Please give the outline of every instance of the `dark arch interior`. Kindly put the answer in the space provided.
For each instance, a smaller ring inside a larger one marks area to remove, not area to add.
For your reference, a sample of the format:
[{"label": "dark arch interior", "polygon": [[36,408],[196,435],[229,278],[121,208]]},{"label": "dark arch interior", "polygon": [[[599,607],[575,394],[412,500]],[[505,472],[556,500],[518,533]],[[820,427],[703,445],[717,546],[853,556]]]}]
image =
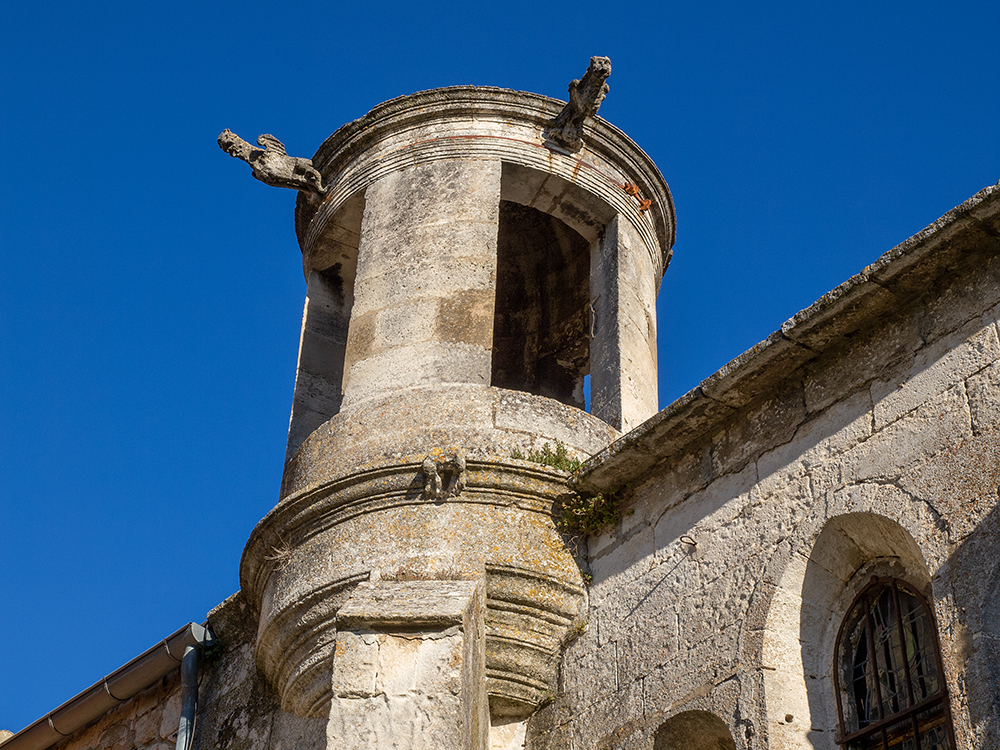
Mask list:
[{"label": "dark arch interior", "polygon": [[492,364],[492,385],[549,397],[578,408],[585,408],[583,390],[584,377],[589,373],[589,292],[590,244],[578,233],[556,218],[536,209],[508,201],[500,201],[498,234],[498,257]]},{"label": "dark arch interior", "polygon": [[667,720],[656,732],[653,746],[655,750],[736,750],[736,746],[727,726],[720,718],[706,711],[693,710],[680,713]]}]

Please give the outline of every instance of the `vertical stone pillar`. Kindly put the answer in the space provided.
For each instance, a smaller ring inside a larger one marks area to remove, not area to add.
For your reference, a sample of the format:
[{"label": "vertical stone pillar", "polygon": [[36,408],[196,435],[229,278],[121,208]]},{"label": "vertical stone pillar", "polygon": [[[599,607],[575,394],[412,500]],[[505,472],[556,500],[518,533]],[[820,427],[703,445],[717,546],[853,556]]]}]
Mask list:
[{"label": "vertical stone pillar", "polygon": [[342,379],[350,313],[352,302],[350,285],[345,285],[341,276],[331,271],[325,272],[313,270],[309,275],[301,333],[295,388],[285,461],[289,460],[306,437],[321,424],[339,412],[342,399]]},{"label": "vertical stone pillar", "polygon": [[326,746],[340,750],[487,750],[490,720],[486,689],[484,629],[485,595],[482,584],[475,581],[413,581],[361,584],[339,612],[333,672],[333,691]]},{"label": "vertical stone pillar", "polygon": [[603,237],[592,247],[590,290],[593,320],[590,356],[591,378],[591,413],[623,432],[629,431],[656,413],[658,407],[655,311],[655,277],[649,252],[631,225],[619,214],[607,226]]},{"label": "vertical stone pillar", "polygon": [[439,383],[490,384],[501,164],[499,160],[451,160],[427,162],[385,175],[367,188],[345,367],[344,407],[400,388]]}]

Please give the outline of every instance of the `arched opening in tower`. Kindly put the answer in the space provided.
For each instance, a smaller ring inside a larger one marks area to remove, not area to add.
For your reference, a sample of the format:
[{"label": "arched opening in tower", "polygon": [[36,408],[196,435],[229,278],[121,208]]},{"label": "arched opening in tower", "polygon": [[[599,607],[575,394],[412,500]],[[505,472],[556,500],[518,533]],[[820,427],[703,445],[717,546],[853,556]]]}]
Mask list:
[{"label": "arched opening in tower", "polygon": [[590,324],[589,301],[590,249],[586,239],[559,219],[534,208],[502,199],[499,211],[497,271],[492,360],[492,385],[548,397],[581,409],[585,408],[584,381],[590,370]]}]

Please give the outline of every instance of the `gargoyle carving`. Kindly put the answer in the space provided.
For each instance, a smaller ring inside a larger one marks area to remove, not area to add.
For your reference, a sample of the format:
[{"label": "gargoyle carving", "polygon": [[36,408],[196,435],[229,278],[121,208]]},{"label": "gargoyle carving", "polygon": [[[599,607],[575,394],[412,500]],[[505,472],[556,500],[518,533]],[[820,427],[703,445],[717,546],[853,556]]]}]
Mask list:
[{"label": "gargoyle carving", "polygon": [[252,176],[268,185],[294,189],[320,197],[324,191],[321,174],[314,168],[311,159],[300,157],[292,157],[288,155],[282,142],[270,134],[262,134],[257,139],[257,143],[264,148],[256,148],[226,128],[218,138],[218,143],[221,148],[232,156],[248,163],[252,169]]},{"label": "gargoyle carving", "polygon": [[559,115],[550,122],[547,137],[575,152],[584,146],[581,135],[584,119],[595,115],[610,89],[606,81],[611,72],[611,64],[609,58],[596,56],[591,58],[589,67],[581,79],[573,80],[569,85],[569,101]]},{"label": "gargoyle carving", "polygon": [[464,456],[460,453],[456,453],[437,461],[431,456],[426,457],[422,463],[421,471],[424,477],[424,492],[430,498],[436,500],[457,496],[464,489],[466,481],[466,462]]}]

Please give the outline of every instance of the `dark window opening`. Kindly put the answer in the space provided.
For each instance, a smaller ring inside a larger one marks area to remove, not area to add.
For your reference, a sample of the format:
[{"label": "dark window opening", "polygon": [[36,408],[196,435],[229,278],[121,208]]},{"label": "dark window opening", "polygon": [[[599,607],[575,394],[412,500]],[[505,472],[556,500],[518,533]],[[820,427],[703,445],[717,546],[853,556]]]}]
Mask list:
[{"label": "dark window opening", "polygon": [[835,672],[840,728],[839,744],[851,750],[867,750],[871,748],[903,750],[953,750],[954,739],[935,623],[929,605],[921,595],[905,583],[894,579],[875,579],[855,600],[838,633],[836,651],[838,662]]},{"label": "dark window opening", "polygon": [[583,237],[558,219],[534,208],[501,200],[499,213],[497,278],[492,361],[492,385],[548,397],[581,409],[585,408],[584,379],[589,373],[590,335],[589,304],[590,246]]}]

